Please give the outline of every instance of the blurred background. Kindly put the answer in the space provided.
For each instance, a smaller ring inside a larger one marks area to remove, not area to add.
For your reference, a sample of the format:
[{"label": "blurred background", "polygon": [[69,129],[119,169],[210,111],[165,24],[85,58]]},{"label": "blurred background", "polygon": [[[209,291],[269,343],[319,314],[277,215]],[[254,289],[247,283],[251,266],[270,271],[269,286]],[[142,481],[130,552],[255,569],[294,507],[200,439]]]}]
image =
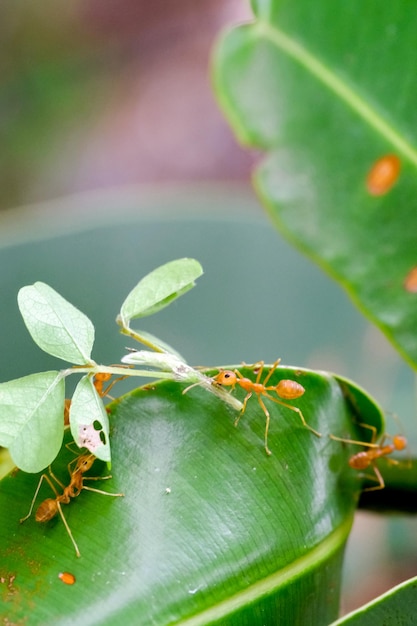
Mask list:
[{"label": "blurred background", "polygon": [[207,67],[210,49],[220,29],[228,24],[247,19],[251,13],[243,0],[154,0],[150,3],[136,0],[109,1],[89,0],[66,2],[59,0],[5,0],[0,10],[0,140],[2,148],[0,166],[0,208],[41,201],[70,193],[129,184],[169,181],[218,180],[247,180],[252,160],[249,154],[238,148],[214,102]]},{"label": "blurred background", "polygon": [[[114,320],[125,295],[144,274],[165,262],[183,256],[196,257],[206,270],[196,289],[156,316],[143,321],[140,327],[170,343],[192,364],[215,365],[283,358],[283,363],[332,371],[350,377],[374,395],[383,408],[399,415],[413,447],[417,443],[412,433],[415,399],[413,374],[379,332],[358,313],[341,289],[276,234],[250,187],[251,170],[261,155],[239,148],[215,103],[210,84],[210,51],[221,29],[252,17],[245,0],[165,0],[71,1],[4,0],[0,9],[0,311],[0,382],[60,365],[37,348],[30,339],[17,311],[16,296],[20,286],[42,279],[86,313],[96,326],[95,360],[106,363],[116,363],[125,352],[126,340],[118,335]],[[411,548],[415,534],[415,523],[402,517],[388,524],[385,519],[359,513],[348,549],[344,609],[349,610],[416,572]]]}]

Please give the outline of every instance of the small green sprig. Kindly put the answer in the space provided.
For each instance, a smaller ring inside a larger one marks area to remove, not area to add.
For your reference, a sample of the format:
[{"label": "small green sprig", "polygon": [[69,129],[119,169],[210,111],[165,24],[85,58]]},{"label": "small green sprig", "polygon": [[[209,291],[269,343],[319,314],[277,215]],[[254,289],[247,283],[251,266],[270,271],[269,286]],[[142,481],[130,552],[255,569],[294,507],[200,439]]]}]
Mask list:
[{"label": "small green sprig", "polygon": [[97,364],[91,356],[95,337],[94,326],[87,316],[66,300],[50,286],[40,281],[19,290],[18,305],[27,328],[36,344],[45,352],[74,365],[65,369],[34,374],[0,384],[0,445],[8,448],[14,462],[21,469],[28,472],[39,472],[52,463],[61,448],[64,432],[65,377],[74,374],[84,374],[77,385],[72,398],[69,413],[71,433],[77,445],[89,449],[96,457],[109,463],[111,459],[108,416],[101,397],[94,385],[94,376],[99,373],[128,377],[133,376],[167,379],[201,385],[238,410],[242,407],[240,402],[213,384],[211,379],[198,370],[186,364],[177,351],[148,333],[133,330],[130,325],[132,319],[147,316],[157,312],[193,287],[197,278],[204,272],[197,260],[184,258],[170,262],[156,269],[142,279],[127,296],[117,317],[121,332],[135,339],[150,349],[133,352],[122,358],[122,363],[143,366],[139,369],[114,365],[108,366]]}]

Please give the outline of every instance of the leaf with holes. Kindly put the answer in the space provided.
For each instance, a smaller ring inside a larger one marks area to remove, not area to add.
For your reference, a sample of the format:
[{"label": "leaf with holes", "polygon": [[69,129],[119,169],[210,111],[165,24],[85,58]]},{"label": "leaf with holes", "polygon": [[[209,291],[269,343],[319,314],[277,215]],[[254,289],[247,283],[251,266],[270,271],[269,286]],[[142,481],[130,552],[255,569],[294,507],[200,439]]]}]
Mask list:
[{"label": "leaf with holes", "polygon": [[57,371],[51,371],[31,375],[0,384],[0,445],[8,447],[13,460],[19,468],[27,472],[37,472],[42,470],[54,460],[61,446],[64,432],[64,405],[65,385],[64,380]]},{"label": "leaf with holes", "polygon": [[84,376],[79,382],[74,392],[69,410],[71,432],[75,442],[80,448],[85,447],[98,458],[109,463],[111,459],[109,437],[109,420],[101,398],[94,386],[90,376]]},{"label": "leaf with holes", "polygon": [[255,174],[255,185],[277,226],[283,234],[341,283],[361,310],[378,325],[414,367],[417,363],[417,247],[416,243],[417,219],[414,202],[417,192],[416,108],[414,83],[417,52],[415,41],[416,5],[404,2],[380,3],[373,0],[352,0],[335,8],[333,0],[314,3],[308,1],[252,0],[255,21],[231,30],[219,41],[214,60],[214,81],[218,99],[241,143],[268,151]]},{"label": "leaf with holes", "polygon": [[52,288],[43,282],[37,282],[32,285],[21,288],[18,294],[18,303],[21,314],[28,329],[33,339],[42,350],[56,357],[72,363],[81,365],[89,363],[94,340],[94,326],[84,313],[80,311],[66,300]]}]

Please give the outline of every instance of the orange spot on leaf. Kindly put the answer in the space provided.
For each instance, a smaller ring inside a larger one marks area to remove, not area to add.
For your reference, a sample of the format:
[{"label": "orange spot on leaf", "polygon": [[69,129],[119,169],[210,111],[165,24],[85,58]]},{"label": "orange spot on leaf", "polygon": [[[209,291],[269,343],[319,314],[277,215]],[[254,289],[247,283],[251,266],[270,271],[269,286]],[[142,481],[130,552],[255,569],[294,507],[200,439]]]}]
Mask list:
[{"label": "orange spot on leaf", "polygon": [[400,159],[396,155],[390,154],[382,157],[375,162],[368,174],[366,181],[366,186],[368,191],[371,195],[378,196],[383,195],[391,189],[398,179],[400,173],[401,165]]},{"label": "orange spot on leaf", "polygon": [[411,293],[417,293],[417,266],[412,268],[406,277],[404,283],[405,290]]}]

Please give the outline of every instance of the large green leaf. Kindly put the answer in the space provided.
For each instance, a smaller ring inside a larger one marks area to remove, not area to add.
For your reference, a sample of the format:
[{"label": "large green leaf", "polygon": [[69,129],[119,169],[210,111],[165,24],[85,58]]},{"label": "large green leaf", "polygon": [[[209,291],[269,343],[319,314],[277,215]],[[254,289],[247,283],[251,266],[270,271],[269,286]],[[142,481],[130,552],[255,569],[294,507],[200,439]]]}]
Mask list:
[{"label": "large green leaf", "polygon": [[[255,22],[235,28],[221,39],[214,60],[214,81],[219,101],[239,139],[246,144],[269,151],[255,174],[255,184],[281,232],[318,263],[343,285],[364,313],[378,325],[415,368],[417,363],[417,305],[416,284],[417,248],[416,242],[417,222],[414,200],[417,193],[416,171],[417,161],[415,113],[417,47],[415,43],[416,5],[405,0],[383,4],[376,0],[354,0],[336,5],[333,1],[252,0]],[[392,153],[401,160],[399,181],[382,195],[372,195],[367,188],[367,178],[376,160]]]},{"label": "large green leaf", "polygon": [[[233,425],[237,413],[217,397],[198,387],[181,394],[182,385],[169,381],[146,386],[112,404],[113,480],[94,483],[96,488],[125,493],[125,498],[112,498],[84,491],[70,506],[61,505],[82,555],[79,559],[59,517],[42,528],[31,518],[19,526],[19,521],[28,511],[39,477],[16,472],[0,481],[0,518],[1,617],[15,623],[25,619],[25,625],[114,624],[260,625],[322,626],[337,618],[342,556],[360,490],[360,479],[348,466],[349,447],[328,438],[329,433],[358,435],[353,424],[359,418],[382,429],[381,411],[361,390],[344,380],[343,386],[329,374],[280,367],[271,382],[285,377],[302,383],[307,392],[293,404],[301,408],[308,423],[323,433],[320,439],[304,427],[296,413],[266,400],[271,413],[269,444],[273,455],[266,456],[263,441],[265,418],[255,396],[236,429]],[[70,457],[66,449],[53,469],[61,481],[68,481],[66,466]],[[74,586],[64,585],[57,575],[64,570],[77,576]],[[46,483],[39,493],[38,502],[52,495]],[[91,474],[104,472],[103,464],[97,461]],[[252,370],[242,370],[246,375],[253,376]]]}]

